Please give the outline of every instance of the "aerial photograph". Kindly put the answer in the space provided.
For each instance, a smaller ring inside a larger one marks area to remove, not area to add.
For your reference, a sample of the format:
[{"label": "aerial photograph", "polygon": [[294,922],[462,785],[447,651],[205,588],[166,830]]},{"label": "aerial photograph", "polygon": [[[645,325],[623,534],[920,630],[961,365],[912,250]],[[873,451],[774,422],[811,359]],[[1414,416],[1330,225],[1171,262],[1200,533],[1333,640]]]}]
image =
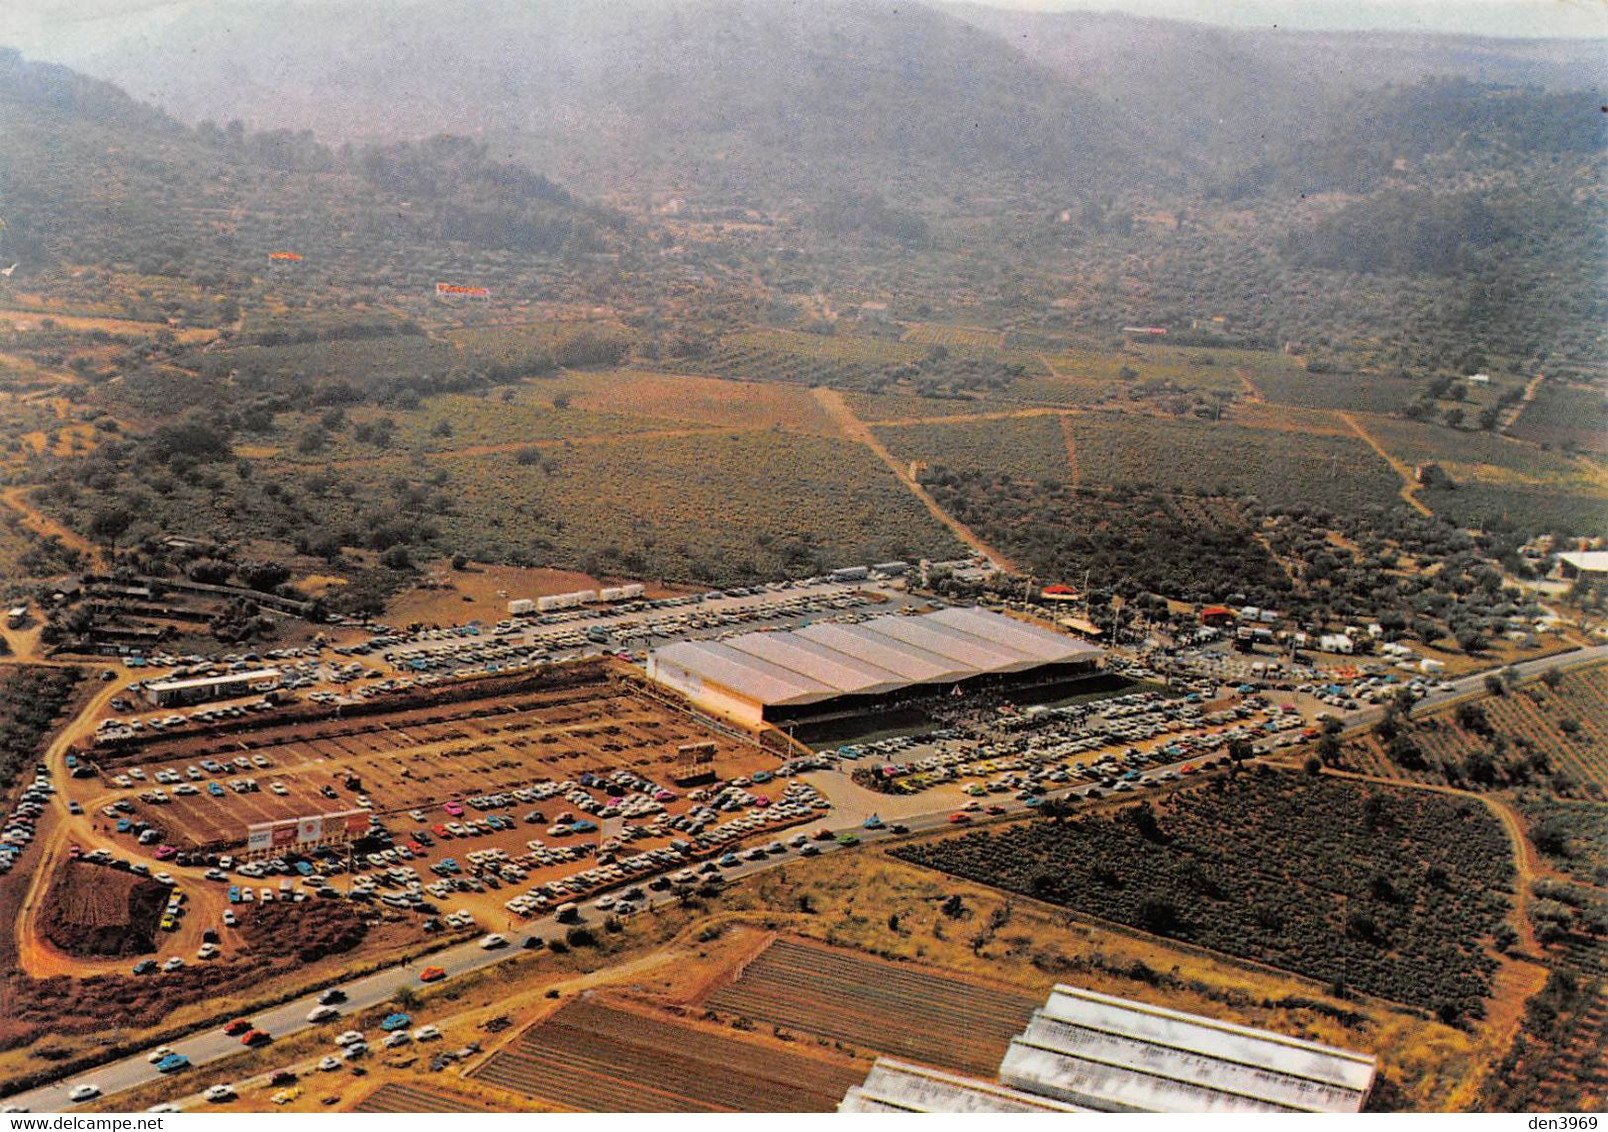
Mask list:
[{"label": "aerial photograph", "polygon": [[[1581,1131],[1608,1107],[1608,3],[1531,0],[7,0],[0,2],[0,1111],[7,1114],[846,1113],[1541,1114]],[[9,1127],[156,1131],[161,1121],[63,1124],[8,1114]]]}]

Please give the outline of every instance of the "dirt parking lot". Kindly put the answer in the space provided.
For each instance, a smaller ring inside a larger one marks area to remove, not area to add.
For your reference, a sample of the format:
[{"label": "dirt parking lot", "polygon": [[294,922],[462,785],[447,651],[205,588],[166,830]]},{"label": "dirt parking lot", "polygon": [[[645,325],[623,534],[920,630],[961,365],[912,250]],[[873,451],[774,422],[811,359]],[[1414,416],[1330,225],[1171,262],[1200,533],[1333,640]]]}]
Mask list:
[{"label": "dirt parking lot", "polygon": [[[665,785],[684,758],[677,748],[696,743],[714,744],[714,769],[726,779],[773,766],[774,757],[714,732],[605,674],[595,680],[553,691],[541,688],[350,718],[287,725],[266,718],[250,730],[179,737],[148,747],[142,756],[105,770],[100,778],[74,784],[74,796],[95,812],[118,801],[133,806],[124,816],[160,827],[164,843],[182,848],[242,842],[250,824],[362,808],[386,817],[421,811],[436,825],[445,803],[549,782],[558,783],[625,769]],[[158,782],[159,771],[177,776],[179,784]],[[150,801],[158,788],[170,801]],[[126,787],[113,784],[119,774],[130,782]]]}]

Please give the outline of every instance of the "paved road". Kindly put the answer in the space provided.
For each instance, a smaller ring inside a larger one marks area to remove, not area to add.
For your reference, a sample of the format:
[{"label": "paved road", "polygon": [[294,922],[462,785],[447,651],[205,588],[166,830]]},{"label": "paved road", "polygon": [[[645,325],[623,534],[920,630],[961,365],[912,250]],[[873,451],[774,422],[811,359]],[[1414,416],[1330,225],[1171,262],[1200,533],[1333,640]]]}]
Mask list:
[{"label": "paved road", "polygon": [[[444,967],[449,979],[494,965],[518,953],[518,946],[527,935],[550,937],[565,930],[553,914],[527,923],[521,930],[507,933],[514,943],[511,949],[485,951],[474,941],[458,945],[402,968],[391,969],[342,985],[350,999],[338,1008],[345,1015],[384,1003],[403,987],[419,988],[418,970],[427,965]],[[143,1053],[89,1071],[73,1081],[59,1082],[8,1098],[6,1103],[33,1112],[51,1112],[73,1107],[66,1095],[74,1083],[93,1082],[105,1094],[115,1094],[161,1077]],[[238,1041],[214,1029],[170,1044],[174,1050],[189,1057],[194,1067],[175,1078],[175,1095],[186,1095],[217,1081],[205,1077],[200,1068],[242,1051]],[[311,994],[251,1016],[256,1025],[279,1038],[314,1027],[305,1017],[317,1004],[317,994]],[[1608,658],[1607,645],[1525,662],[1515,666],[1522,677],[1532,677],[1549,668],[1569,669]],[[789,851],[721,871],[725,879],[734,880],[799,860],[797,851]],[[1421,705],[1428,708],[1483,689],[1484,673],[1455,680],[1453,690],[1432,693]],[[912,833],[949,825],[951,809],[947,808],[900,819]],[[1349,729],[1367,726],[1383,714],[1382,706],[1346,714],[1341,720]],[[888,838],[891,830],[852,829],[866,843]],[[1050,797],[1087,793],[1088,783],[1050,792]],[[1171,766],[1156,766],[1145,773],[1148,779],[1183,765],[1183,760]],[[1012,799],[997,802],[1010,812],[1019,812],[1026,804]],[[823,852],[840,852],[846,847],[834,841],[818,843]],[[671,903],[675,894],[653,894],[652,905]],[[345,1028],[339,1018],[323,1024],[332,1035]],[[598,916],[588,905],[582,912]]]}]

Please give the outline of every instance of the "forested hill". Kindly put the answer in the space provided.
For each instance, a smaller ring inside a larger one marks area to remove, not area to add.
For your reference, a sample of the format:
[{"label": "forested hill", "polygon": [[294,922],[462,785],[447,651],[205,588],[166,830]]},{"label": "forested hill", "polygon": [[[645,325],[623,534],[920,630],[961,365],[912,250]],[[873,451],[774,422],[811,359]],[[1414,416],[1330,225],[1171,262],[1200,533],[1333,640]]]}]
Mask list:
[{"label": "forested hill", "polygon": [[448,131],[479,137],[595,194],[658,186],[692,197],[717,191],[786,206],[794,193],[873,190],[904,200],[1016,185],[1025,178],[1068,187],[1155,178],[1171,167],[1132,117],[1025,57],[1000,39],[930,7],[865,0],[818,0],[786,4],[738,0],[482,0],[466,8],[414,0],[375,5],[346,0],[231,0],[199,6],[166,25],[76,64],[191,122],[236,117],[263,127],[314,128],[322,138],[395,139]]},{"label": "forested hill", "polygon": [[1374,124],[1368,104],[1352,97],[1390,87],[1410,87],[1458,78],[1474,85],[1559,92],[1608,89],[1608,40],[1521,40],[1392,32],[1302,31],[1219,27],[1110,12],[1027,12],[974,3],[951,3],[943,9],[998,36],[1025,55],[1134,115],[1163,144],[1188,148],[1199,160],[1224,166],[1263,159],[1267,149],[1288,151],[1296,140],[1336,126],[1366,133]]},{"label": "forested hill", "polygon": [[519,164],[493,160],[483,144],[455,137],[332,150],[307,131],[248,132],[242,128],[187,127],[105,83],[0,50],[0,205],[7,259],[19,261],[18,282],[39,277],[61,265],[121,266],[143,275],[188,276],[217,286],[267,268],[269,252],[290,248],[306,253],[304,270],[336,285],[356,280],[418,289],[443,266],[506,253],[563,259],[629,246],[636,233],[619,214],[585,203],[545,177]]}]

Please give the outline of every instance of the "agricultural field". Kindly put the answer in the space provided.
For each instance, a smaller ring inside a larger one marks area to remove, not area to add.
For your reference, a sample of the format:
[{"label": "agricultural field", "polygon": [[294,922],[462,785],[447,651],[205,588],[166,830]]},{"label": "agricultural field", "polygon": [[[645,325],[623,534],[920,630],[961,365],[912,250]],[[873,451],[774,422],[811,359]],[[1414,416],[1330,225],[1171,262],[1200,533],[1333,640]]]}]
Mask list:
[{"label": "agricultural field", "polygon": [[969,981],[928,968],[900,965],[796,939],[782,938],[745,966],[739,979],[710,996],[705,1005],[718,1015],[815,1035],[864,1050],[984,1076],[995,1073],[1011,1037],[1020,1032],[1042,999]]},{"label": "agricultural field", "polygon": [[761,330],[729,335],[706,354],[673,359],[669,369],[746,380],[828,385],[846,390],[881,392],[898,382],[930,392],[949,394],[1006,389],[1016,380],[1047,372],[1041,360],[1034,353],[962,346],[921,345],[868,336],[812,334],[778,330]]},{"label": "agricultural field", "polygon": [[442,543],[482,561],[520,560],[656,579],[695,580],[719,584],[815,574],[847,562],[952,557],[960,546],[862,445],[820,437],[766,431],[701,436],[633,438],[543,451],[555,467],[521,465],[517,454],[439,459],[435,465],[452,486],[454,505],[437,517]]},{"label": "agricultural field", "polygon": [[1293,584],[1233,501],[1121,489],[1075,488],[1020,477],[1007,482],[995,473],[956,473],[934,468],[922,480],[941,506],[1038,578],[1113,588],[1124,594],[1159,593],[1181,600],[1214,601],[1223,593],[1239,590],[1261,605],[1284,605]]},{"label": "agricultural field", "polygon": [[901,337],[901,341],[924,346],[940,345],[946,347],[985,349],[996,349],[1001,346],[1002,332],[985,328],[956,326],[936,323],[916,323],[911,325]]},{"label": "agricultural field", "polygon": [[[872,393],[851,390],[843,393],[844,401],[860,419],[870,424],[987,414],[1017,408],[1012,402],[969,393],[957,396],[924,396],[911,389],[896,385],[882,392]],[[1026,382],[1018,382],[1012,388],[1020,388]]]},{"label": "agricultural field", "polygon": [[1530,536],[1551,533],[1589,537],[1601,537],[1608,533],[1608,494],[1597,490],[1567,491],[1553,488],[1465,482],[1452,489],[1437,487],[1421,489],[1417,498],[1436,513],[1460,526],[1485,529],[1504,529]]},{"label": "agricultural field", "polygon": [[933,469],[942,468],[961,473],[976,472],[1036,483],[1041,481],[1068,482],[1072,473],[1060,417],[1052,415],[1034,417],[957,423],[882,427],[874,430],[893,455],[905,462],[921,461]]},{"label": "agricultural field", "polygon": [[[1409,465],[1430,462],[1438,463],[1461,488],[1465,480],[1497,485],[1529,488],[1591,490],[1598,482],[1582,459],[1559,452],[1551,452],[1489,432],[1454,430],[1446,427],[1396,418],[1370,418],[1364,422],[1367,431],[1398,459]],[[1605,500],[1603,506],[1608,507],[1608,491],[1597,491]]]},{"label": "agricultural field", "polygon": [[1478,1111],[1515,1113],[1545,1111],[1601,1112],[1608,1103],[1608,992],[1603,988],[1604,960],[1602,941],[1587,944],[1595,962],[1587,969],[1571,964],[1553,969],[1543,990],[1527,1003],[1521,1029],[1508,1051],[1491,1069],[1482,1086]]},{"label": "agricultural field", "polygon": [[740,1040],[590,1000],[572,1003],[544,1022],[535,1025],[472,1072],[470,1078],[576,1110],[607,1112],[832,1112],[848,1087],[863,1080],[866,1067]]},{"label": "agricultural field", "polygon": [[1314,436],[1240,427],[1232,424],[1109,413],[1083,413],[1070,416],[1082,484],[1145,488],[1235,498],[1254,496],[1265,505],[1300,506],[1349,513],[1398,504],[1399,480],[1391,468],[1358,438],[1332,435]]},{"label": "agricultural field", "polygon": [[831,436],[837,430],[808,391],[794,386],[636,371],[621,371],[613,373],[580,373],[565,375],[575,388],[573,407],[593,413],[621,414],[653,421],[657,427],[670,428],[680,424],[752,429],[769,428]]},{"label": "agricultural field", "polygon": [[1562,799],[1543,789],[1520,791],[1515,802],[1529,828],[1531,840],[1555,868],[1581,882],[1608,888],[1608,805],[1601,800]]},{"label": "agricultural field", "polygon": [[1547,380],[1541,384],[1533,401],[1526,405],[1510,430],[1512,436],[1537,444],[1565,450],[1573,449],[1608,456],[1608,405],[1602,388]]},{"label": "agricultural field", "polygon": [[389,1082],[376,1089],[354,1106],[351,1111],[361,1113],[403,1114],[422,1113],[468,1113],[498,1111],[495,1106],[482,1103],[478,1104],[468,1098],[452,1094],[438,1089],[397,1082]]},{"label": "agricultural field", "polygon": [[474,394],[447,394],[428,398],[415,410],[356,407],[334,419],[318,413],[280,414],[273,432],[260,438],[275,447],[275,458],[314,467],[354,460],[404,459],[420,455],[490,447],[513,447],[587,438],[619,436],[665,428],[662,421],[570,406],[581,381],[556,377]]},{"label": "agricultural field", "polygon": [[1339,410],[1384,415],[1397,413],[1415,400],[1422,391],[1422,383],[1415,380],[1360,373],[1311,373],[1293,365],[1280,369],[1267,369],[1254,374],[1252,380],[1265,399],[1271,402],[1301,407]]},{"label": "agricultural field", "polygon": [[1267,770],[1171,795],[1164,801],[1066,821],[1042,820],[893,849],[899,858],[1151,932],[1435,1012],[1445,1022],[1482,1019],[1498,962],[1489,949],[1508,909],[1513,876],[1512,851],[1500,824],[1479,802],[1406,789],[1362,786],[1346,781]]},{"label": "agricultural field", "polygon": [[1500,695],[1485,695],[1472,704],[1413,718],[1400,724],[1400,735],[1388,741],[1374,730],[1349,742],[1342,751],[1343,766],[1364,773],[1431,783],[1448,782],[1471,789],[1548,784],[1555,793],[1603,798],[1608,790],[1608,691],[1602,665],[1561,673],[1554,685],[1538,679]]}]

